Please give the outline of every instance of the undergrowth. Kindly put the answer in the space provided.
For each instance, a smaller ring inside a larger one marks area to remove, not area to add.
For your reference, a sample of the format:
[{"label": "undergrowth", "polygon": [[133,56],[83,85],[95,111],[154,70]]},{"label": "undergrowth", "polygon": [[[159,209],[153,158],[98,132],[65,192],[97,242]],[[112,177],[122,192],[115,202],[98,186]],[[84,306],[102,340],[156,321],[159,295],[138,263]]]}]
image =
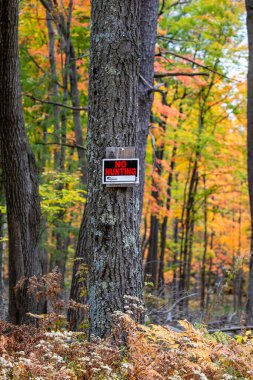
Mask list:
[{"label": "undergrowth", "polygon": [[[114,313],[114,327],[111,337],[105,340],[95,339],[88,341],[84,333],[71,332],[61,327],[61,323],[52,323],[57,316],[46,316],[39,328],[28,326],[17,327],[2,321],[0,323],[0,379],[26,380],[30,379],[39,380],[72,380],[76,379],[91,380],[135,380],[157,380],[161,379],[176,380],[186,379],[212,380],[253,379],[253,341],[248,334],[248,339],[232,339],[226,335],[223,340],[219,335],[209,335],[204,328],[196,329],[189,323],[185,321],[180,322],[185,330],[179,333],[168,328],[154,325],[146,326],[139,325],[132,321],[129,316],[121,313]],[[120,339],[124,335],[124,344]]]}]

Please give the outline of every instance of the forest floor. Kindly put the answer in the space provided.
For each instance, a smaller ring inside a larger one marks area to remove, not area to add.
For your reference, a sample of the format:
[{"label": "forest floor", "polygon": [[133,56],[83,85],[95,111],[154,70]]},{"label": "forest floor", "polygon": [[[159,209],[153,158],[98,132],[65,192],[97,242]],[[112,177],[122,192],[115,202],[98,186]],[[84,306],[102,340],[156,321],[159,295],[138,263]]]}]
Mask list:
[{"label": "forest floor", "polygon": [[114,327],[111,337],[106,340],[95,339],[89,343],[84,333],[75,333],[65,329],[59,316],[48,316],[40,322],[40,327],[26,326],[19,327],[0,321],[0,379],[29,380],[45,380],[49,379],[58,380],[128,380],[179,380],[183,379],[218,380],[253,379],[253,338],[250,331],[246,331],[233,338],[222,332],[210,334],[203,325],[196,329],[188,321],[180,321],[179,324],[184,331],[179,332],[167,327],[156,325],[142,326],[132,321],[128,315],[115,312]]}]

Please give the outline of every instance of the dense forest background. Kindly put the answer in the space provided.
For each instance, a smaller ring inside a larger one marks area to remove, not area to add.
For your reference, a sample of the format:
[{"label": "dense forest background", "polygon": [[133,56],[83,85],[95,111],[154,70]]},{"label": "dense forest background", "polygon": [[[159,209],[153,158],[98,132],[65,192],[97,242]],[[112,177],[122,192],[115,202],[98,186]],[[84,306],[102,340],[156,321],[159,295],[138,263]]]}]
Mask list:
[{"label": "dense forest background", "polygon": [[[253,1],[223,0],[106,0],[0,0],[0,346],[0,379],[33,380],[53,379],[88,380],[184,380],[252,380],[253,307]],[[111,153],[113,158],[140,158],[140,184],[131,186],[105,186],[102,182],[102,162]]]},{"label": "dense forest background", "polygon": [[[147,148],[145,188],[141,228],[143,260],[151,302],[159,302],[154,298],[165,295],[170,305],[182,297],[183,313],[188,315],[188,303],[192,305],[190,314],[200,310],[202,317],[215,305],[215,313],[242,312],[246,298],[250,237],[250,220],[247,181],[246,158],[246,73],[247,49],[244,8],[242,2],[188,1],[161,4],[155,51],[155,76],[154,97]],[[75,1],[70,16],[67,2],[59,3],[53,16],[47,10],[45,1],[27,1],[20,4],[19,46],[20,55],[22,92],[26,129],[40,172],[40,191],[43,221],[40,238],[40,248],[47,270],[51,271],[57,266],[62,274],[62,285],[67,294],[70,287],[74,255],[86,197],[87,183],[87,165],[85,157],[85,145],[87,124],[90,6],[88,1]],[[8,254],[5,200],[2,189],[1,200],[1,288],[8,280],[7,264]]]}]

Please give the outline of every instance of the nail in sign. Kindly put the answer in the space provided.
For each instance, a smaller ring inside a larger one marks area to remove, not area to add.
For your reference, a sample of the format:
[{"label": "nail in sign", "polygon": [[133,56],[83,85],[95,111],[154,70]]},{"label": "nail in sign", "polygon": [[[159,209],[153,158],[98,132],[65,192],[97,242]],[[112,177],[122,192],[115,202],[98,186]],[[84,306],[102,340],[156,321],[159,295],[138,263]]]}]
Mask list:
[{"label": "nail in sign", "polygon": [[103,159],[102,176],[102,180],[103,184],[114,184],[112,183],[121,184],[139,184],[139,159],[133,158],[129,159]]}]

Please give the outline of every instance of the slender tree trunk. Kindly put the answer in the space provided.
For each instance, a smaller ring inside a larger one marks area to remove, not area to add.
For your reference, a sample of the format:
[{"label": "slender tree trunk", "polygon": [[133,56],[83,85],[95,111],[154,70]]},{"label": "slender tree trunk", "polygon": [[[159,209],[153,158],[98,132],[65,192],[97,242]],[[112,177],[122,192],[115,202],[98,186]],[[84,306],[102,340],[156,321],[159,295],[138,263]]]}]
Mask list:
[{"label": "slender tree trunk", "polygon": [[[63,104],[67,101],[69,95],[68,92],[68,78],[70,85],[70,95],[73,107],[77,108],[80,107],[80,103],[78,87],[78,76],[76,62],[76,58],[74,46],[71,40],[70,28],[71,24],[73,1],[69,0],[69,9],[68,16],[61,13],[57,14],[52,0],[41,0],[41,2],[54,22],[64,47],[65,59],[64,68],[62,69],[63,75]],[[56,258],[52,257],[51,263],[51,267],[58,265],[63,276],[62,279],[64,284],[64,277],[67,255],[69,236],[65,238],[62,235],[62,230],[63,224],[61,221],[58,225],[58,231],[56,231]],[[66,110],[61,110],[58,115],[61,120],[61,141],[62,145],[59,157],[59,163],[56,163],[56,169],[64,170],[65,164],[65,153],[66,149],[64,145],[66,142],[66,134],[67,128],[66,121]],[[73,110],[73,119],[76,142],[77,146],[84,146],[83,132],[82,128],[80,111],[76,109],[77,110]],[[78,156],[82,174],[81,179],[82,182],[86,187],[87,183],[87,164],[84,149],[78,148]],[[53,40],[53,30],[51,24],[51,40]],[[53,45],[50,50],[53,51]],[[70,314],[74,312],[71,309]],[[76,263],[73,267],[76,268]],[[57,67],[55,65],[51,67]]]},{"label": "slender tree trunk", "polygon": [[204,193],[205,191],[204,198],[204,247],[202,259],[201,276],[201,309],[204,310],[205,304],[205,299],[206,279],[206,260],[207,252],[208,240],[207,221],[207,205],[206,186],[206,175],[204,175],[203,177]]},{"label": "slender tree trunk", "polygon": [[[205,305],[205,310],[207,311],[209,307],[210,303],[211,296],[212,290],[212,273],[213,263],[213,259],[214,258],[210,257],[209,262],[208,274],[207,287],[207,293]],[[212,232],[210,235],[210,249],[212,252],[213,248],[213,245],[215,233],[212,230]]]},{"label": "slender tree trunk", "polygon": [[187,285],[189,281],[188,277],[189,267],[189,263],[190,247],[192,243],[192,230],[194,222],[193,219],[194,217],[195,199],[197,189],[198,175],[198,157],[196,157],[192,171],[189,187],[186,206],[186,213],[185,220],[183,224],[184,228],[184,233],[182,236],[181,252],[182,262],[182,268],[180,276],[180,292],[188,291],[188,285]]},{"label": "slender tree trunk", "polygon": [[[149,246],[146,265],[145,268],[145,274],[150,276],[150,280],[154,285],[156,289],[158,284],[157,281],[158,276],[159,256],[159,230],[160,224],[158,215],[151,215],[151,219],[150,224],[151,226],[150,231]],[[161,161],[164,155],[164,142],[161,147],[157,148],[155,155],[155,159],[156,171],[160,178],[162,172],[162,168]],[[161,202],[159,198],[160,194],[160,184],[155,182],[153,178],[152,183],[152,187],[156,188],[152,193],[153,198],[158,205],[161,205]],[[165,124],[162,125],[164,132],[165,130]]]},{"label": "slender tree trunk", "polygon": [[177,248],[178,242],[178,218],[175,218],[173,224],[173,240],[175,245],[173,257],[173,276],[172,285],[173,301],[175,302],[178,298],[178,254],[178,246]]},{"label": "slender tree trunk", "polygon": [[[190,281],[191,279],[192,265],[193,247],[194,237],[195,217],[196,213],[195,206],[194,204],[193,212],[192,212],[190,228],[189,237],[188,257],[187,258],[186,277],[186,291],[189,292],[191,283]],[[185,308],[186,312],[188,312],[189,297],[184,300]],[[196,182],[196,187],[195,192],[196,192],[198,184],[198,179]]]},{"label": "slender tree trunk", "polygon": [[[65,145],[66,141],[67,125],[67,118],[66,109],[60,109],[58,105],[53,105],[54,127],[54,136],[55,140],[61,143],[60,151],[56,149],[54,156],[54,168],[59,173],[64,172],[66,159],[66,149]],[[59,212],[56,216],[55,234],[56,248],[50,259],[50,268],[51,272],[57,265],[62,275],[62,287],[64,284],[64,278],[68,247],[69,237],[65,235],[65,224],[63,220],[64,214],[65,213]],[[49,57],[52,80],[52,91],[53,97],[56,102],[59,101],[59,90],[55,54],[55,32],[53,27],[51,14],[47,11],[47,23],[49,39]],[[63,93],[63,98],[62,102],[65,104],[68,99],[68,82],[70,58],[70,46],[69,41],[65,44],[61,35],[62,55],[62,71]],[[62,191],[64,187],[61,183],[57,188],[58,191]]]},{"label": "slender tree trunk", "polygon": [[[3,274],[4,266],[4,246],[5,230],[4,225],[5,227],[5,217],[4,213],[0,210],[0,307],[2,307],[3,298],[4,286]],[[5,204],[4,203],[3,189],[2,182],[1,174],[0,176],[0,197],[1,205]]]},{"label": "slender tree trunk", "polygon": [[[41,273],[38,252],[38,244],[40,225],[40,201],[38,191],[38,175],[34,157],[29,146],[25,130],[22,106],[19,73],[18,50],[18,0],[0,1],[0,89],[0,144],[2,165],[6,198],[9,239],[9,320],[13,323],[26,323],[29,319],[26,312],[38,313],[44,310],[44,300],[37,304],[33,297],[28,296],[27,292],[28,278]],[[18,281],[20,286],[15,291]]]},{"label": "slender tree trunk", "polygon": [[151,219],[150,224],[151,225],[150,230],[149,246],[146,264],[145,269],[145,275],[149,277],[149,281],[153,283],[155,289],[157,284],[158,264],[158,260],[159,230],[159,220],[157,216],[155,215],[151,215]]},{"label": "slender tree trunk", "polygon": [[[159,239],[160,221],[158,215],[151,215],[151,227],[150,232],[149,247],[147,259],[147,263],[145,269],[145,273],[151,275],[151,280],[156,288],[161,286],[158,280],[161,260],[161,254],[159,258],[159,247],[162,243],[159,244]],[[163,140],[161,146],[157,147],[155,153],[155,169],[160,178],[163,170],[162,165],[162,161],[164,157],[165,145],[163,136]],[[152,187],[156,188],[152,193],[152,197],[153,197],[158,206],[162,206],[162,202],[160,198],[160,184],[155,182],[152,178]],[[160,125],[163,131],[164,137],[166,132],[166,121],[161,121]],[[169,106],[168,105],[166,97],[167,93],[165,92],[162,97],[162,104]],[[163,274],[163,268],[162,271]]]},{"label": "slender tree trunk", "polygon": [[[47,218],[45,214],[41,219],[41,227],[39,243],[39,255],[42,272],[43,275],[49,272],[49,257],[47,249],[48,233],[47,222]],[[40,172],[44,173],[48,157],[47,138],[47,123],[43,123],[43,139],[44,145],[41,157],[38,157],[37,162],[40,162],[39,168],[39,172]],[[49,115],[50,110],[48,105],[46,108],[46,113]],[[41,180],[42,184],[45,179],[45,178],[42,177]]]},{"label": "slender tree trunk", "polygon": [[[242,306],[243,288],[244,273],[242,267],[240,267],[238,271],[238,279],[237,298],[237,310],[240,310]],[[241,227],[242,221],[242,202],[240,201],[239,211],[238,224],[238,257],[242,256],[241,255],[241,248],[242,230],[242,225]]]},{"label": "slender tree trunk", "polygon": [[[167,235],[167,230],[168,216],[164,216],[163,222],[161,226],[161,251],[160,255],[159,266],[158,281],[159,287],[164,287],[164,264],[165,254]],[[177,148],[176,135],[175,136],[175,142],[174,140],[170,164],[170,172],[168,178],[167,186],[166,207],[166,211],[168,212],[170,211],[171,201],[171,189],[173,180],[175,165],[175,161],[177,152]]]},{"label": "slender tree trunk", "polygon": [[[46,19],[48,32],[49,44],[49,57],[50,67],[52,79],[52,91],[53,101],[58,102],[59,100],[59,90],[57,70],[56,66],[55,51],[55,35],[52,23],[52,17],[48,11],[46,13]],[[60,144],[60,107],[55,104],[53,107],[53,112],[54,134],[54,141]],[[56,171],[60,165],[60,156],[59,147],[57,146],[54,152],[54,167]]]},{"label": "slender tree trunk", "polygon": [[247,143],[248,165],[248,174],[249,196],[250,200],[251,220],[251,238],[250,259],[249,282],[248,288],[247,299],[246,311],[248,323],[253,323],[253,0],[246,0],[247,22],[248,41],[249,51],[248,78],[248,87],[247,110],[247,119],[248,123],[247,136]]},{"label": "slender tree trunk", "polygon": [[3,242],[4,236],[4,216],[2,212],[0,210],[0,300],[3,293],[4,287],[3,276],[3,272],[4,254]]},{"label": "slender tree trunk", "polygon": [[[58,13],[54,3],[52,0],[41,0],[42,5],[45,7],[48,19],[47,21],[49,32],[51,31],[51,41],[54,45],[54,33],[51,20],[53,20],[57,29],[59,35],[65,45],[66,59],[67,57],[64,76],[69,77],[70,83],[70,94],[73,107],[77,108],[80,107],[80,102],[78,86],[78,77],[75,51],[73,43],[72,43],[70,31],[72,15],[73,1],[69,0],[68,15],[61,12]],[[80,110],[75,109],[73,112],[73,121],[76,140],[76,144],[83,147],[84,143],[80,112]],[[85,186],[87,183],[87,165],[85,153],[83,149],[77,147],[79,161],[82,174],[81,180]],[[63,96],[66,100],[68,97],[68,93]],[[53,51],[53,46],[50,45],[50,50]]]},{"label": "slender tree trunk", "polygon": [[164,263],[165,257],[166,244],[167,232],[167,228],[168,216],[165,216],[162,223],[161,228],[160,237],[161,235],[160,242],[160,256],[159,260],[158,279],[158,286],[162,291],[163,296],[164,294],[164,283],[165,285],[164,277],[164,273],[165,261]]},{"label": "slender tree trunk", "polygon": [[139,124],[136,144],[137,152],[140,162],[140,184],[138,188],[140,206],[139,211],[141,219],[145,177],[145,168],[146,146],[147,138],[149,130],[151,110],[153,102],[154,71],[154,58],[157,28],[157,24],[159,0],[141,0],[140,32],[141,36],[141,58],[140,65],[139,88]]},{"label": "slender tree trunk", "polygon": [[[197,192],[198,186],[199,176],[198,171],[199,161],[201,157],[201,137],[203,132],[204,126],[204,107],[209,95],[211,88],[213,84],[213,79],[209,86],[206,94],[203,94],[200,90],[199,97],[199,124],[197,140],[196,151],[195,150],[191,177],[188,173],[189,182],[189,186],[187,198],[187,201],[184,201],[184,209],[182,215],[182,229],[183,229],[181,241],[180,258],[181,267],[180,270],[180,292],[188,291],[190,285],[191,263],[192,254],[193,236],[195,221],[195,200]],[[189,299],[187,298],[184,303],[187,307]],[[189,165],[189,174],[191,169],[191,158]],[[188,178],[185,189],[185,193],[187,188]],[[185,213],[185,219],[183,218]]]},{"label": "slender tree trunk", "polygon": [[[80,107],[79,93],[78,86],[78,76],[76,63],[76,59],[75,50],[72,41],[70,41],[70,84],[71,94],[72,106],[76,108]],[[73,116],[74,128],[76,140],[76,145],[84,147],[84,141],[82,127],[81,119],[80,110],[73,110]],[[77,148],[79,161],[82,174],[82,183],[87,187],[87,162],[85,152],[82,148]]]},{"label": "slender tree trunk", "polygon": [[[77,303],[84,305],[87,301],[87,279],[88,275],[87,256],[85,251],[86,233],[87,235],[86,222],[86,212],[84,214],[80,229],[78,239],[73,268],[72,280],[70,294],[70,299]],[[79,307],[69,308],[68,311],[67,316],[71,330],[75,330],[79,329],[85,317],[84,309]]]},{"label": "slender tree trunk", "polygon": [[[173,181],[176,162],[177,148],[177,133],[181,126],[181,119],[178,120],[179,125],[175,127],[174,132],[174,138],[172,152],[170,162],[170,172],[168,178],[167,186],[166,203],[166,211],[169,212],[171,205],[171,189]],[[159,286],[164,287],[164,264],[165,254],[167,235],[167,230],[168,216],[165,216],[162,223],[161,228],[161,248],[159,264],[158,282]],[[181,101],[179,108],[181,114],[183,114],[182,102]],[[183,101],[187,94],[185,90],[181,100]]]},{"label": "slender tree trunk", "polygon": [[145,252],[149,242],[149,237],[147,237],[147,228],[148,230],[147,221],[147,216],[145,216],[144,221],[144,232],[142,237],[141,246],[142,256],[142,260],[144,260],[144,258]]}]

